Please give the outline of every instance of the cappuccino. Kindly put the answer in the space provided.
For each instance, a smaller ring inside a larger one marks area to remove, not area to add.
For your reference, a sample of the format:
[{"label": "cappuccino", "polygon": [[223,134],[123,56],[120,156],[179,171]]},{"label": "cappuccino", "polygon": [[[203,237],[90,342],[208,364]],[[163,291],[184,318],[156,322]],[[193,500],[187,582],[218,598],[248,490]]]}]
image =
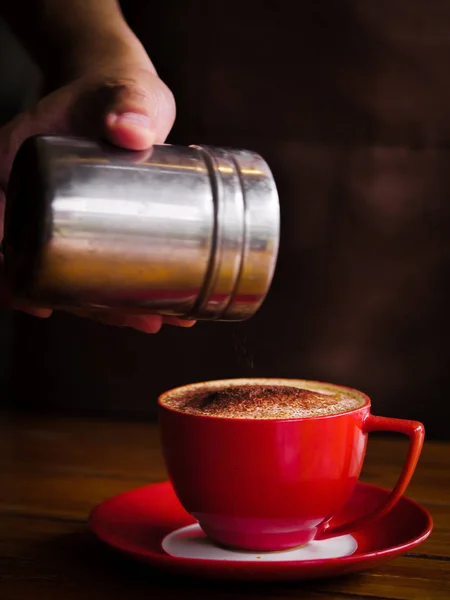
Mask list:
[{"label": "cappuccino", "polygon": [[202,416],[236,419],[288,419],[320,417],[342,413],[357,409],[367,404],[368,400],[361,392],[332,385],[302,380],[278,379],[235,379],[196,384],[173,390],[162,397],[161,403],[169,408],[185,413]]}]

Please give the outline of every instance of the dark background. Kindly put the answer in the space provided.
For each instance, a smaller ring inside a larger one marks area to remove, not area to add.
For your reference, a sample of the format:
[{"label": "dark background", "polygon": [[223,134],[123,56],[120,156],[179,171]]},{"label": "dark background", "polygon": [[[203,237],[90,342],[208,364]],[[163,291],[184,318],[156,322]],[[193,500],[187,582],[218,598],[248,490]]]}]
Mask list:
[{"label": "dark background", "polygon": [[[156,337],[104,326],[59,313],[46,322],[20,314],[3,316],[3,399],[17,409],[50,410],[129,415],[154,415],[157,394],[170,386],[206,379],[245,376],[277,376],[315,378],[360,388],[372,396],[374,413],[423,420],[430,437],[449,437],[448,412],[449,365],[450,151],[450,3],[444,0],[354,0],[283,2],[230,1],[223,5],[208,1],[152,3],[128,0],[122,3],[127,18],[144,43],[159,72],[175,93],[178,106],[177,122],[169,141],[176,143],[208,143],[250,148],[260,152],[272,167],[279,189],[282,207],[282,246],[273,288],[257,316],[242,324],[201,323],[189,331],[166,327]],[[6,45],[8,59],[0,62],[2,121],[34,99],[39,87],[38,74],[1,29],[1,46]]]}]

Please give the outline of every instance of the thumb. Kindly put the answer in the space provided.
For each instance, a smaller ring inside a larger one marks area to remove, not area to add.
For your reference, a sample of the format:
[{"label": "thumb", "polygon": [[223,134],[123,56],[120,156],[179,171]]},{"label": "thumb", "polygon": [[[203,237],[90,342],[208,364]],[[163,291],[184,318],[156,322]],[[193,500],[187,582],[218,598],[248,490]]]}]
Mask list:
[{"label": "thumb", "polygon": [[172,93],[156,74],[144,70],[138,77],[112,83],[111,100],[107,106],[104,117],[105,137],[112,143],[121,147],[133,150],[145,150],[155,143],[163,143],[171,129],[175,118],[175,103]]}]

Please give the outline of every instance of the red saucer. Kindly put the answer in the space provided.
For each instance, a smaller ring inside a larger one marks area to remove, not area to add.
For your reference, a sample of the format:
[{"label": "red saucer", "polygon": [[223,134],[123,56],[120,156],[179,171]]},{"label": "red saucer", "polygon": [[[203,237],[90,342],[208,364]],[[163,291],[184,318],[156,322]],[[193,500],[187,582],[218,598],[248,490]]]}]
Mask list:
[{"label": "red saucer", "polygon": [[[369,569],[411,550],[424,541],[432,531],[432,519],[427,510],[408,498],[403,497],[390,513],[364,529],[347,536],[356,542],[351,554],[337,558],[325,558],[292,560],[292,553],[284,560],[280,560],[280,553],[272,562],[271,557],[251,556],[247,559],[223,560],[208,558],[177,558],[166,553],[162,548],[163,540],[166,548],[167,535],[196,522],[181,507],[169,482],[136,489],[107,500],[94,509],[89,520],[92,530],[102,541],[132,557],[156,567],[199,577],[246,580],[296,580],[334,576]],[[362,483],[358,483],[352,498],[336,522],[344,522],[366,513],[384,502],[389,492],[382,488]],[[210,544],[212,552],[217,553],[210,542],[197,536],[204,554]],[[265,558],[260,561],[253,558]]]}]

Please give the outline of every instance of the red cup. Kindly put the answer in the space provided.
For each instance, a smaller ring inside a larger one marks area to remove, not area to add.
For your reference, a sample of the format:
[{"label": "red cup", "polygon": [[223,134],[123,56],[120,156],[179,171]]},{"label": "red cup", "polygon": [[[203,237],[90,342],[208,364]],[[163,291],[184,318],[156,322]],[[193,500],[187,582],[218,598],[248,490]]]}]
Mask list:
[{"label": "red cup", "polygon": [[[220,544],[245,550],[266,551],[284,550],[316,540],[353,532],[389,512],[402,496],[414,472],[424,442],[424,426],[418,422],[370,415],[370,398],[358,391],[333,385],[337,391],[356,393],[364,405],[347,412],[319,417],[280,419],[251,419],[194,415],[171,408],[164,404],[174,390],[164,393],[159,399],[160,429],[164,456],[168,473],[176,494],[183,507],[195,518],[208,536]],[[339,513],[351,496],[363,465],[368,435],[371,431],[400,432],[410,437],[409,452],[397,483],[384,505],[364,516],[336,527],[330,525],[331,518]],[[211,383],[225,386],[238,384],[291,385],[308,389],[310,385],[329,387],[331,385],[299,380],[235,379]],[[177,394],[205,389],[208,383],[183,386],[176,389]]]}]

